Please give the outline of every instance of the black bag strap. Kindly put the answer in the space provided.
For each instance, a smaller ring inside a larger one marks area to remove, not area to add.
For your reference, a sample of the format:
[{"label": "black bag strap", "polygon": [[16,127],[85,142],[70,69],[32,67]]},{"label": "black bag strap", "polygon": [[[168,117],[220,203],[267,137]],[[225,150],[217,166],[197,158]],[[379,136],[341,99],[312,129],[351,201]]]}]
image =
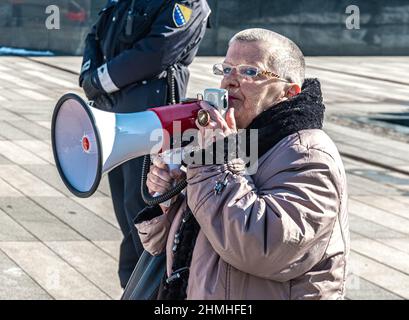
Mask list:
[{"label": "black bag strap", "polygon": [[142,254],[124,290],[121,300],[156,300],[161,282],[166,270],[166,254],[165,252],[157,256],[152,256],[145,250]]}]

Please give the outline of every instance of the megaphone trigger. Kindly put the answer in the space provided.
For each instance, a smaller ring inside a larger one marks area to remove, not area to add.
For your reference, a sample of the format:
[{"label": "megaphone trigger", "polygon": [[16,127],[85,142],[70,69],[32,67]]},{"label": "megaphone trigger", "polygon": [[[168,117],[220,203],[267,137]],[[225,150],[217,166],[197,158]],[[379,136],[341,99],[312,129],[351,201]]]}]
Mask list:
[{"label": "megaphone trigger", "polygon": [[207,110],[203,109],[199,110],[197,118],[198,124],[203,127],[206,127],[210,122],[210,114]]}]

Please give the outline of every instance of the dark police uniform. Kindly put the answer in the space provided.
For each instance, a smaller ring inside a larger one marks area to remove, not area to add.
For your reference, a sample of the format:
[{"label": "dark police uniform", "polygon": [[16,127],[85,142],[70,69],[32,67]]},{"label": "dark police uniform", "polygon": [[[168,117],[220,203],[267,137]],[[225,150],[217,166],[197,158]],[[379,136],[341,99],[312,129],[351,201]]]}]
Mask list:
[{"label": "dark police uniform", "polygon": [[[87,36],[80,78],[80,83],[89,98],[95,101],[95,107],[109,111],[125,113],[142,111],[149,107],[161,106],[185,97],[189,76],[188,65],[192,62],[205,31],[210,10],[206,0],[110,0],[104,8],[100,11],[98,21]],[[125,286],[143,249],[133,222],[134,217],[145,205],[140,194],[140,186],[142,158],[137,158],[118,167],[109,173],[109,179],[114,208],[119,223],[124,236],[120,250],[119,275],[122,287]],[[175,90],[169,88],[173,78]],[[89,86],[95,90],[89,96]]]}]

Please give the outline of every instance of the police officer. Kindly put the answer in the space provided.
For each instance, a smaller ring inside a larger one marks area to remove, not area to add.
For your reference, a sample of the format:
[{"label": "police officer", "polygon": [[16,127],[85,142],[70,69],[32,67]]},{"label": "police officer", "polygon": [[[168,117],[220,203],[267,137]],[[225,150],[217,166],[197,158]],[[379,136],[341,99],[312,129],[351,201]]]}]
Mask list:
[{"label": "police officer", "polygon": [[[110,0],[100,13],[98,20],[87,37],[79,82],[89,100],[93,100],[95,107],[108,111],[122,113],[143,111],[148,107],[160,106],[178,101],[185,96],[189,77],[188,67],[196,54],[205,31],[210,10],[206,0]],[[124,237],[120,247],[119,272],[121,287],[125,287],[143,249],[133,222],[135,215],[145,206],[140,193],[140,183],[143,158],[138,158],[121,165],[109,173],[109,180],[115,213]]]}]

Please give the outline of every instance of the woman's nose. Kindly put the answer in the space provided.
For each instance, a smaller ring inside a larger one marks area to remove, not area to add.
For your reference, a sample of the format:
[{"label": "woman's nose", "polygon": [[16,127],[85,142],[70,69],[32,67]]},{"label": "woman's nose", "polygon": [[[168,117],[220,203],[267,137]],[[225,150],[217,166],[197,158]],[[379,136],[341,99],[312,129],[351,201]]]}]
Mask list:
[{"label": "woman's nose", "polygon": [[227,74],[226,77],[237,77],[239,75],[237,67],[232,67],[230,73]]},{"label": "woman's nose", "polygon": [[221,87],[223,88],[234,87],[238,87],[240,84],[238,75],[236,69],[234,68],[230,74],[224,76],[221,83]]}]

